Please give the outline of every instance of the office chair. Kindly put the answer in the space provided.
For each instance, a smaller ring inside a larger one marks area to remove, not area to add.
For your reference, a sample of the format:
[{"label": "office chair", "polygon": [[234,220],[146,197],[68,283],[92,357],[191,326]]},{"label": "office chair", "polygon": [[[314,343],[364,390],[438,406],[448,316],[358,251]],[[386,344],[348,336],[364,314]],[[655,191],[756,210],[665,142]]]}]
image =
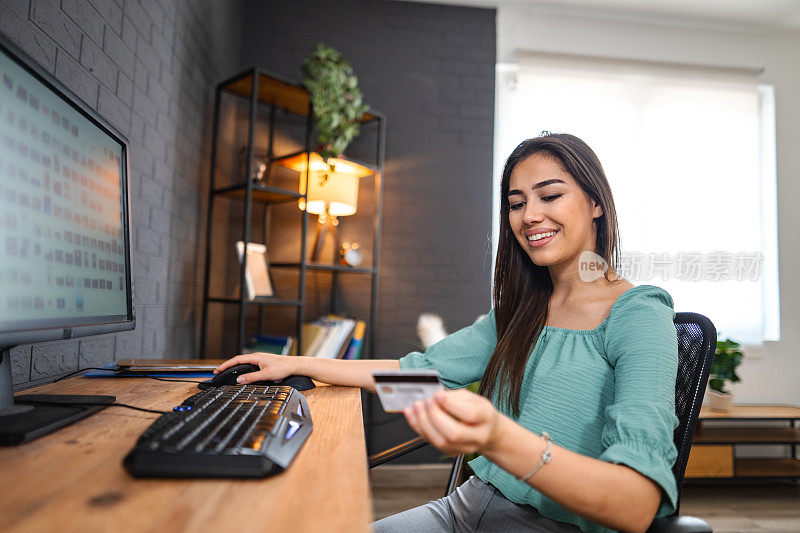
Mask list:
[{"label": "office chair", "polygon": [[[672,469],[678,489],[678,502],[675,512],[668,517],[656,518],[648,529],[648,533],[711,533],[712,529],[702,519],[685,516],[678,516],[681,492],[687,462],[708,378],[710,368],[716,347],[716,330],[712,322],[703,315],[687,312],[675,313],[674,322],[678,339],[678,350],[679,360],[676,387],[675,408],[679,423],[674,432],[674,440],[678,454]],[[369,467],[372,468],[417,449],[428,444],[420,436],[399,445],[369,457]],[[471,471],[462,454],[454,462],[445,491],[446,497],[471,476]]]}]

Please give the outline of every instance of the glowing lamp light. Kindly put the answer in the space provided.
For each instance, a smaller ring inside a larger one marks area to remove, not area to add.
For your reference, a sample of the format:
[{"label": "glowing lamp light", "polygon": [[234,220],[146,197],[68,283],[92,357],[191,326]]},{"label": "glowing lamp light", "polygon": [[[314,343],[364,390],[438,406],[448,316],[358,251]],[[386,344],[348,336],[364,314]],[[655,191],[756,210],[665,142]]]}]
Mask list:
[{"label": "glowing lamp light", "polygon": [[[353,215],[357,210],[359,179],[374,173],[371,169],[344,158],[328,158],[327,162],[317,153],[302,153],[290,158],[280,159],[275,163],[301,173],[299,192],[307,196],[297,202],[300,209],[319,216],[316,241],[311,257],[311,261],[317,261],[323,248],[326,232],[330,231],[333,235],[338,249],[339,241],[337,230],[338,217]],[[308,174],[308,189],[306,192],[306,174]]]},{"label": "glowing lamp light", "polygon": [[[327,170],[316,170],[312,169],[308,182],[308,201],[301,199],[299,203],[300,210],[304,208],[304,204],[309,213],[320,215],[326,213],[336,217],[353,215],[357,210],[358,184],[358,178],[351,174]],[[301,180],[300,187],[300,194],[305,194],[305,180]]]},{"label": "glowing lamp light", "polygon": [[[310,172],[308,178],[308,190],[307,199],[300,199],[298,205],[301,210],[307,208],[309,213],[321,215],[329,215],[333,217],[354,215],[357,209],[359,178],[372,174],[371,170],[352,161],[342,158],[329,158],[327,164],[318,153],[310,153]],[[282,160],[280,164],[301,173],[299,193],[306,194],[306,183],[305,176],[308,164],[306,154],[300,154],[289,159]]]}]

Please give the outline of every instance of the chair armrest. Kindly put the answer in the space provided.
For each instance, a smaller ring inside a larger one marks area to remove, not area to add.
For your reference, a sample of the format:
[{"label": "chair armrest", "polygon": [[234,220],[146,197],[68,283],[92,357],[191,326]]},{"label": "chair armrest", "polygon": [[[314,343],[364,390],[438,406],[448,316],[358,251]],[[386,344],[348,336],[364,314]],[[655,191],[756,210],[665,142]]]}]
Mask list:
[{"label": "chair armrest", "polygon": [[698,518],[687,516],[668,516],[670,517],[657,518],[653,521],[646,533],[712,533],[712,528],[704,521]]},{"label": "chair armrest", "polygon": [[369,467],[370,469],[374,467],[416,450],[428,444],[422,437],[418,437],[368,457]]}]

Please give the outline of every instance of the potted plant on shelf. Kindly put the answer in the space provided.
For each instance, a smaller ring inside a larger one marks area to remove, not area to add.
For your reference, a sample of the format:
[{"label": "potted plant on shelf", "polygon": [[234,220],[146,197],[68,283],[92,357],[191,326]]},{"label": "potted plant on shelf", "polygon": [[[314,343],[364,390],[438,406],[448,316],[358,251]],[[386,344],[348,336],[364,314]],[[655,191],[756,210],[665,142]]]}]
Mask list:
[{"label": "potted plant on shelf", "polygon": [[729,411],[733,403],[733,394],[725,389],[725,382],[735,383],[741,381],[735,370],[740,364],[744,354],[739,350],[740,344],[727,337],[724,341],[717,340],[717,346],[709,374],[709,408],[716,411]]},{"label": "potted plant on shelf", "polygon": [[356,138],[360,131],[358,120],[369,108],[363,101],[363,95],[358,86],[358,80],[354,73],[350,64],[334,49],[319,43],[304,61],[302,67],[305,78],[304,84],[311,94],[311,101],[321,144],[320,154],[324,160],[341,155],[349,144]]},{"label": "potted plant on shelf", "polygon": [[360,133],[360,119],[369,108],[364,102],[356,77],[349,63],[334,49],[319,43],[303,62],[304,84],[308,90],[321,145],[316,152],[303,154],[295,167],[305,178],[301,177],[300,192],[303,196],[298,203],[299,208],[319,215],[316,240],[311,257],[312,262],[319,259],[328,231],[332,234],[341,255],[352,251],[341,248],[336,228],[339,223],[338,217],[356,213],[360,177],[371,174],[369,169],[345,158],[342,154],[347,147]]}]

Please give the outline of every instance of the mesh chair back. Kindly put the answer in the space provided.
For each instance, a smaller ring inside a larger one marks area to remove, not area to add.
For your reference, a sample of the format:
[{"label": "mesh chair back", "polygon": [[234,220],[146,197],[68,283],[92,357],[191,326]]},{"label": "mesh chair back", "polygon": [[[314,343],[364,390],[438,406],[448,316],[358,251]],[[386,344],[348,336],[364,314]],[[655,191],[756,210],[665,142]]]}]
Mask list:
[{"label": "mesh chair back", "polygon": [[[674,433],[674,440],[678,453],[677,458],[672,470],[676,480],[680,502],[680,494],[687,462],[696,427],[712,361],[716,348],[716,330],[712,322],[706,317],[696,313],[680,312],[675,314],[674,323],[677,331],[679,363],[676,385],[675,407],[679,423]],[[678,514],[677,507],[674,515]]]}]

